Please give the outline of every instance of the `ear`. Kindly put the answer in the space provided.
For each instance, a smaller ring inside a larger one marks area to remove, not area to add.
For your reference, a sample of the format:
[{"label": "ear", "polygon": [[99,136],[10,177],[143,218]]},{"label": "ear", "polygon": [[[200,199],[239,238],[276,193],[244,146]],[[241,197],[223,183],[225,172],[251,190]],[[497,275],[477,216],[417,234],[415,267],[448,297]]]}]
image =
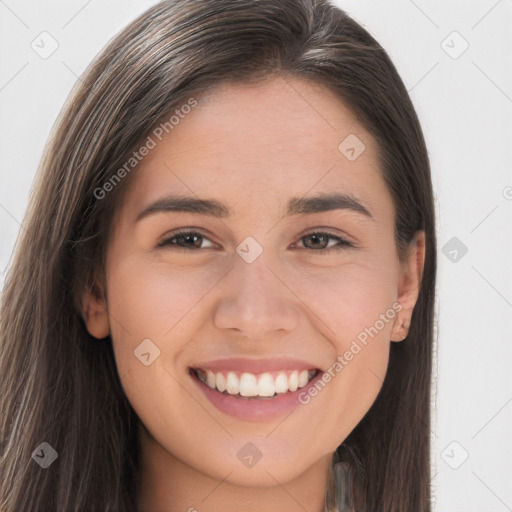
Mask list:
[{"label": "ear", "polygon": [[402,308],[395,317],[391,334],[391,341],[403,341],[407,336],[411,321],[412,313],[418,297],[423,273],[425,256],[425,231],[416,231],[415,238],[406,259],[401,266],[397,294],[397,300],[401,304]]},{"label": "ear", "polygon": [[110,334],[110,329],[108,317],[107,303],[103,289],[98,283],[95,283],[92,288],[85,291],[82,298],[82,317],[90,335],[98,339],[102,339],[106,337]]}]

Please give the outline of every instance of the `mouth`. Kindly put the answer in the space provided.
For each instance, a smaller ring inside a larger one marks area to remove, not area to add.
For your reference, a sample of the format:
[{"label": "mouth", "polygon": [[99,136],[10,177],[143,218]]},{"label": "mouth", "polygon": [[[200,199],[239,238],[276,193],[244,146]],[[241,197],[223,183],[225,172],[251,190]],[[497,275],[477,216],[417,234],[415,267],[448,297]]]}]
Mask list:
[{"label": "mouth", "polygon": [[230,371],[215,371],[199,368],[189,368],[190,375],[204,385],[220,394],[243,400],[274,400],[281,395],[292,393],[306,386],[322,372],[318,369],[288,370],[281,370],[256,374],[248,372]]}]

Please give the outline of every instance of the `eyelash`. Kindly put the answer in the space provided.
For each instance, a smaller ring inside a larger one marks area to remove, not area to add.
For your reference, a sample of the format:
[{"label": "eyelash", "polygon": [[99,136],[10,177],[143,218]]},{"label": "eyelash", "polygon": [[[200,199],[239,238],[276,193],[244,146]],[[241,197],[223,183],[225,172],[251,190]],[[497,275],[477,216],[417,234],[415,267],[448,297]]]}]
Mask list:
[{"label": "eyelash", "polygon": [[[349,248],[354,248],[354,245],[346,240],[338,236],[328,232],[320,231],[312,231],[305,234],[300,237],[301,240],[306,237],[313,235],[325,235],[331,239],[337,240],[340,244],[326,249],[308,249],[316,254],[325,255],[329,254],[334,251],[338,251]],[[202,249],[192,249],[179,246],[171,241],[179,237],[193,235],[198,235],[209,240],[210,239],[198,231],[186,230],[178,230],[171,233],[171,236],[161,241],[157,246],[159,248],[168,247],[172,245],[176,248],[185,252],[196,252]]]}]

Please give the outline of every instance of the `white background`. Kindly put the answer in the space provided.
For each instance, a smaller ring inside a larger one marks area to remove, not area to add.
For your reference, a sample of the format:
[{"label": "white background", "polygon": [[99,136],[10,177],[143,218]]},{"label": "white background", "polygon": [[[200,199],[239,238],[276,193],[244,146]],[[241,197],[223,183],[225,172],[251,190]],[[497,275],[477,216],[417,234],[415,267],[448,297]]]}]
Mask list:
[{"label": "white background", "polygon": [[[450,1],[403,0],[337,0],[337,4],[363,24],[389,52],[409,90],[423,126],[431,159],[437,211],[439,252],[437,389],[434,394],[433,460],[435,512],[503,512],[512,509],[512,381],[510,369],[512,357],[512,0]],[[110,38],[156,1],[148,0],[111,0],[108,4],[93,0],[0,0],[0,274],[6,269],[26,209],[30,188],[49,131],[75,81]],[[43,30],[49,32],[59,45],[54,54],[43,60],[30,46]],[[454,236],[458,245],[444,247]],[[458,57],[466,42],[470,47]],[[462,255],[461,242],[469,249]]]}]

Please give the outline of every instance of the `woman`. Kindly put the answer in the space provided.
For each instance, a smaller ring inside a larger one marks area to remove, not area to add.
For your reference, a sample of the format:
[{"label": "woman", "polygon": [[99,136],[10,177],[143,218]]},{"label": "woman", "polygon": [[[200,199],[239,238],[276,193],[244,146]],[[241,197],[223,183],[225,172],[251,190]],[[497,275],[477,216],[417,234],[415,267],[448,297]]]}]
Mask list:
[{"label": "woman", "polygon": [[0,511],[34,511],[287,510],[430,511],[429,420],[436,254],[433,196],[428,157],[421,128],[405,87],[384,50],[359,24],[325,0],[174,0],[157,3],[116,36],[91,65],[71,95],[48,143],[2,296],[0,374],[1,411]]}]

